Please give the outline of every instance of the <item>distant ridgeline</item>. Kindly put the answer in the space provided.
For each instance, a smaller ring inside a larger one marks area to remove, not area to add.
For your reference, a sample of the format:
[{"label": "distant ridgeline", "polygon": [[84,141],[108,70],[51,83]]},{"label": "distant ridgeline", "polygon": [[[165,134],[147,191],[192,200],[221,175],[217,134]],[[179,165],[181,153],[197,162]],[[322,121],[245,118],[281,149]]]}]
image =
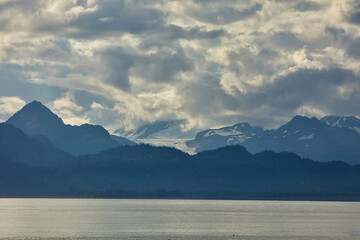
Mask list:
[{"label": "distant ridgeline", "polygon": [[[319,200],[360,200],[360,166],[338,161],[326,162],[316,162],[288,152],[276,153],[271,150],[253,154],[241,146],[228,146],[213,150],[204,151],[192,156],[174,148],[149,146],[143,144],[137,145],[126,139],[121,139],[119,144],[102,126],[84,125],[78,127],[67,125],[47,108],[38,102],[31,102],[7,121],[0,124],[0,197],[103,197],[126,198],[181,198],[236,199],[284,199]],[[292,138],[299,142],[315,139],[319,135],[327,133],[328,129],[335,128],[333,135],[328,135],[330,147],[335,137],[344,138],[344,146],[357,140],[357,128],[352,124],[345,125],[338,119],[329,118],[320,120],[296,117],[288,124],[283,126],[277,130],[273,130],[264,135],[264,130],[244,124],[232,127],[235,129],[220,129],[199,133],[204,138],[213,136],[240,129],[252,139],[261,135],[261,143],[274,144],[274,149],[279,143],[273,139],[285,138],[292,145]],[[318,155],[326,157],[322,152],[321,140],[313,142],[319,144]],[[360,163],[354,159],[359,155],[353,155],[351,162]],[[258,151],[254,143],[252,151]],[[310,123],[312,127],[305,131]]]},{"label": "distant ridgeline", "polygon": [[347,117],[329,116],[323,118],[319,120],[315,118],[309,118],[301,116],[295,116],[291,121],[274,130],[265,130],[259,127],[254,127],[246,123],[241,123],[231,126],[218,129],[209,129],[198,133],[194,140],[187,141],[188,147],[192,147],[197,152],[214,149],[225,146],[240,144],[252,153],[256,153],[267,150],[278,152],[286,151],[295,153],[301,156],[319,161],[328,161],[339,160],[347,162],[351,164],[360,164],[360,120],[352,116]]},{"label": "distant ridgeline", "polygon": [[136,144],[125,138],[119,137],[114,138],[102,126],[86,124],[78,126],[65,125],[61,119],[49,109],[37,101],[33,101],[11,117],[6,123],[22,130],[22,131],[30,136],[41,136],[47,139],[58,148],[63,151],[65,151],[73,155],[91,154],[106,150],[121,145],[132,145]]}]

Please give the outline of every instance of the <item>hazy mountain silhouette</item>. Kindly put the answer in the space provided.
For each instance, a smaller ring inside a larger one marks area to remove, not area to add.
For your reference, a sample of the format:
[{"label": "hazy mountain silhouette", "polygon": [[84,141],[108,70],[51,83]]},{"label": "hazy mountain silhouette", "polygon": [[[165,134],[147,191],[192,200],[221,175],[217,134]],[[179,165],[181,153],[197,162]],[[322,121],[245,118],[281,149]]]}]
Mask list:
[{"label": "hazy mountain silhouette", "polygon": [[[37,101],[33,101],[12,116],[6,123],[14,126],[20,129],[30,136],[37,135],[41,135],[45,136],[57,147],[62,150],[74,155],[89,154],[95,153],[115,147],[119,145],[119,137],[115,140],[111,137],[107,130],[105,130],[102,126],[86,124],[78,126],[65,125],[61,119],[49,109]],[[126,145],[131,143],[123,139]]]},{"label": "hazy mountain silhouette", "polygon": [[[227,146],[214,150],[204,151],[194,155],[190,155],[174,148],[145,145],[119,146],[104,128],[87,124],[80,126],[65,125],[62,120],[39,102],[31,102],[7,121],[13,125],[5,123],[0,124],[0,196],[55,196],[90,197],[94,196],[109,197],[174,197],[197,198],[223,198],[246,199],[250,198],[277,199],[319,199],[360,200],[360,165],[352,166],[344,162],[316,162],[288,152],[275,153],[274,151],[290,151],[306,156],[314,156],[322,161],[340,159],[353,163],[358,163],[360,134],[357,133],[354,123],[346,125],[341,121],[328,119],[321,121],[315,118],[296,116],[288,123],[275,130],[265,130],[242,123],[226,128],[209,130],[199,133],[193,142],[204,149],[214,140],[221,139],[220,144],[244,144],[250,151],[241,146]],[[56,146],[73,154],[87,153],[87,155],[72,156],[60,150]],[[254,155],[250,152],[261,152]],[[263,151],[271,148],[273,151]]]},{"label": "hazy mountain silhouette", "polygon": [[122,146],[92,155],[73,157],[57,162],[48,167],[32,167],[12,161],[0,155],[0,196],[83,196],[90,197],[94,196],[109,197],[164,197],[207,198],[228,198],[241,199],[245,198],[282,199],[321,199],[360,200],[360,166],[351,166],[343,162],[316,162],[302,158],[292,153],[276,153],[267,151],[252,155],[242,146],[229,146],[215,150],[205,151],[195,155],[189,155],[173,148],[144,145]]},{"label": "hazy mountain silhouette", "polygon": [[[267,150],[271,150],[276,152],[287,151],[296,153],[303,157],[321,161],[341,160],[353,164],[360,163],[360,149],[358,146],[360,142],[360,134],[357,133],[356,126],[348,127],[337,127],[332,124],[328,124],[315,118],[309,118],[301,116],[295,116],[292,120],[275,130],[255,131],[250,125],[246,124],[243,126],[247,126],[247,131],[241,130],[235,130],[234,126],[220,129],[209,130],[198,133],[195,139],[187,142],[188,146],[194,146],[198,152],[211,149],[215,149],[222,146],[229,145],[240,144],[246,147],[250,152],[255,153]],[[229,130],[230,132],[224,130]]]},{"label": "hazy mountain silhouette", "polygon": [[360,140],[360,135],[350,129],[333,127],[327,125],[315,118],[309,118],[300,116],[296,116],[288,123],[273,131],[267,131],[260,135],[256,136],[245,143],[244,146],[252,152],[258,152],[266,150],[272,150],[277,152],[284,151],[290,151],[300,155],[301,156],[321,161],[341,160],[353,164],[360,164],[360,150],[359,146]]},{"label": "hazy mountain silhouette", "polygon": [[4,157],[5,159],[21,163],[25,163],[31,165],[47,165],[51,164],[55,161],[69,157],[69,154],[58,149],[45,137],[41,136],[30,137],[24,133],[20,130],[11,125],[3,123],[0,123],[0,156]]},{"label": "hazy mountain silhouette", "polygon": [[318,197],[331,195],[344,196],[360,194],[360,166],[351,166],[343,162],[316,162],[302,158],[292,153],[276,153],[268,151],[253,155],[241,146],[231,146],[209,151],[205,151],[193,156],[172,148],[164,147],[155,147],[146,145],[120,147],[93,155],[73,157],[52,167],[51,170],[57,178],[50,180],[65,189],[71,189],[74,196],[83,194],[115,197],[119,196],[126,197],[126,191],[134,192],[155,191],[162,189],[166,192],[177,192],[184,197],[199,197],[236,198],[257,194],[262,196],[273,195],[278,199],[283,194],[288,194],[301,199],[313,195]]},{"label": "hazy mountain silhouette", "polygon": [[110,135],[112,139],[119,143],[119,145],[124,146],[132,146],[136,145],[136,143],[124,137],[114,135]]}]

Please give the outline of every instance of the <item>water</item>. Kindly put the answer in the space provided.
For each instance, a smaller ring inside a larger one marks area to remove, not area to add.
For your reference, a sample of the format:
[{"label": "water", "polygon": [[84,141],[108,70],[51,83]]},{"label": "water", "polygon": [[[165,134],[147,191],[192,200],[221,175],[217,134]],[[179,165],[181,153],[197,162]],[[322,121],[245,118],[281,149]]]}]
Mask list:
[{"label": "water", "polygon": [[314,239],[360,239],[360,203],[344,202],[308,202],[262,201],[172,200],[114,200],[92,199],[0,199],[0,238],[29,239],[61,238],[66,239],[124,239],[128,240],[143,239],[173,239],[223,239],[227,240],[240,239],[248,240],[263,239],[297,239],[301,240]]}]

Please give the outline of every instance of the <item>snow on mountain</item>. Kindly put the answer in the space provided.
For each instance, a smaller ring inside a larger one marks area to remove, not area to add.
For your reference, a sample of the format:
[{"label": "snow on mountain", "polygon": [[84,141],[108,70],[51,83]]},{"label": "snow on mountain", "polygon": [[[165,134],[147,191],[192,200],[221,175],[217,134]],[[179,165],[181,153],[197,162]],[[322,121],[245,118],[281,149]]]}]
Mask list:
[{"label": "snow on mountain", "polygon": [[[252,153],[256,153],[267,150],[271,150],[277,152],[287,151],[296,153],[303,157],[310,158],[319,161],[324,161],[341,160],[352,164],[356,163],[360,163],[360,149],[358,146],[360,142],[360,134],[354,130],[357,125],[354,125],[357,121],[348,117],[339,121],[338,120],[326,123],[315,118],[310,118],[302,116],[295,116],[292,120],[276,129],[270,130],[263,130],[260,128],[255,128],[246,123],[241,123],[230,127],[226,127],[219,129],[210,129],[198,133],[194,139],[186,142],[187,146],[195,148],[196,152],[218,148],[223,146],[240,144],[247,148]],[[348,120],[351,120],[351,125]]]},{"label": "snow on mountain", "polygon": [[186,122],[185,120],[170,120],[168,121],[156,121],[156,122],[144,125],[135,130],[127,131],[123,129],[119,129],[114,132],[114,135],[125,137],[135,142],[140,143],[145,143],[157,146],[169,146],[174,147],[186,152],[190,153],[194,153],[194,149],[186,145],[185,142],[193,138],[199,130],[198,128],[194,128],[188,129],[185,128]]},{"label": "snow on mountain", "polygon": [[333,126],[345,128],[348,128],[360,134],[360,119],[357,118],[353,116],[326,116],[321,119],[320,120],[328,125]]},{"label": "snow on mountain", "polygon": [[225,146],[230,145],[235,145],[244,143],[246,140],[251,138],[264,131],[261,127],[253,127],[247,123],[240,123],[229,127],[225,127],[217,129],[213,129],[205,130],[196,134],[195,139],[187,141],[186,144],[189,147],[195,148],[196,152],[199,152],[210,149],[214,149]]}]

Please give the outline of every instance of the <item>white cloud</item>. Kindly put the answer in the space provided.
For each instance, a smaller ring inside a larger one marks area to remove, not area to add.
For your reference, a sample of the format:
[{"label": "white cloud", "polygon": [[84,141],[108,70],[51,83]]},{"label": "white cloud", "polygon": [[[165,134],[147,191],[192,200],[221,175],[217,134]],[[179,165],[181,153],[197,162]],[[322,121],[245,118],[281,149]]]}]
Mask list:
[{"label": "white cloud", "polygon": [[[209,1],[197,0],[175,1],[158,0],[148,1],[33,1],[0,2],[0,35],[2,40],[0,44],[0,69],[12,69],[11,73],[3,76],[6,81],[0,82],[0,89],[15,88],[16,83],[10,79],[21,76],[21,81],[38,86],[55,86],[68,93],[61,97],[53,96],[49,105],[66,123],[77,124],[88,122],[105,125],[114,128],[118,125],[128,128],[136,127],[146,122],[168,119],[187,119],[190,125],[205,127],[219,126],[247,120],[260,125],[274,125],[299,113],[319,115],[327,113],[332,114],[360,115],[358,94],[360,87],[356,76],[360,76],[360,55],[359,50],[360,29],[359,4],[356,0],[336,1],[327,0],[281,1],[253,0],[233,1]],[[84,103],[76,93],[83,91],[102,98]]]},{"label": "white cloud", "polygon": [[12,97],[0,97],[0,122],[4,121],[16,112],[18,111],[26,104],[25,101],[18,97],[14,96]]},{"label": "white cloud", "polygon": [[315,107],[303,105],[295,110],[295,114],[305,116],[321,118],[325,116],[330,113],[327,113],[323,111],[322,110]]},{"label": "white cloud", "polygon": [[56,99],[52,102],[48,104],[48,107],[56,114],[61,118],[62,118],[65,124],[75,125],[79,125],[83,124],[88,123],[91,121],[86,115],[83,110],[84,110],[82,106],[78,105],[75,101],[74,96],[71,92],[67,92],[63,97]]},{"label": "white cloud", "polygon": [[90,107],[92,108],[90,109],[98,109],[102,110],[106,108],[102,105],[96,102],[93,102]]}]

